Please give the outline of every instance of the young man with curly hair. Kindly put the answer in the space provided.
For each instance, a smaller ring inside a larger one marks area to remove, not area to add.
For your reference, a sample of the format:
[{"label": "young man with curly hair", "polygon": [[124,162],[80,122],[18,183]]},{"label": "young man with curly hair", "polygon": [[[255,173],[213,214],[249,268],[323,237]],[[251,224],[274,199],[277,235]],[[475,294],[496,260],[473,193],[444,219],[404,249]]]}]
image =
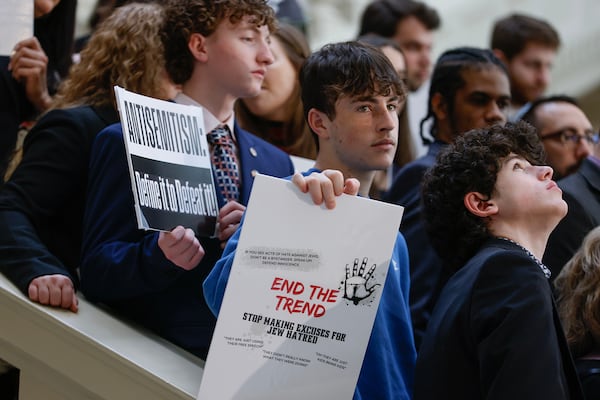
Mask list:
[{"label": "young man with curly hair", "polygon": [[420,349],[417,361],[414,399],[583,399],[569,350],[559,320],[548,280],[550,272],[541,261],[549,235],[568,210],[561,191],[552,179],[553,169],[542,165],[543,149],[534,128],[525,123],[472,130],[459,137],[441,152],[434,167],[425,175],[422,192],[427,230],[433,247],[455,272],[445,286],[435,307]]}]

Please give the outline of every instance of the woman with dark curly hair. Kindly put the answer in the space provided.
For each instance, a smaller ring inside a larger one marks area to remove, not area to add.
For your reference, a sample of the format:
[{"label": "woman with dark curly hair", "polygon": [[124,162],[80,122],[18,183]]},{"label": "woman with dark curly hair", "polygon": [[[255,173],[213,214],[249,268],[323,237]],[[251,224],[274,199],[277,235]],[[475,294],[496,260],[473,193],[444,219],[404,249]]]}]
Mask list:
[{"label": "woman with dark curly hair", "polygon": [[556,312],[548,279],[550,272],[541,261],[548,237],[567,210],[561,191],[552,179],[553,169],[542,165],[543,150],[534,128],[524,122],[469,131],[441,152],[434,167],[426,174],[422,191],[427,230],[433,246],[449,268],[455,271],[443,290],[435,308],[418,355],[414,399],[576,399],[583,398],[569,350]]},{"label": "woman with dark curly hair", "polygon": [[581,246],[555,279],[554,283],[559,315],[565,331],[567,341],[575,359],[577,370],[587,399],[595,399],[600,398],[600,258],[600,227],[596,227],[586,235]]}]

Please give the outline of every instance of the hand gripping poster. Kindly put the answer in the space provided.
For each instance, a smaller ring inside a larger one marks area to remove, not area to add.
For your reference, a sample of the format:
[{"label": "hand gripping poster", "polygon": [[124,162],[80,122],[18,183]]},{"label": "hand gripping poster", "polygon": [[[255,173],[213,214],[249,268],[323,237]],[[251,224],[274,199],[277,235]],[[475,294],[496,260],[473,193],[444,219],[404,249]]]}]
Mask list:
[{"label": "hand gripping poster", "polygon": [[292,182],[257,174],[254,183],[201,382],[198,399],[240,399],[281,400],[352,399],[385,281],[403,211],[402,207],[359,197],[343,195],[337,199],[335,210],[315,205],[308,194],[301,193]]},{"label": "hand gripping poster", "polygon": [[138,225],[139,229],[170,230],[179,225],[190,227],[200,236],[213,236],[215,232],[218,207],[214,182],[211,167],[210,154],[205,134],[202,108],[160,100],[130,92],[120,87],[115,88],[127,154]]}]

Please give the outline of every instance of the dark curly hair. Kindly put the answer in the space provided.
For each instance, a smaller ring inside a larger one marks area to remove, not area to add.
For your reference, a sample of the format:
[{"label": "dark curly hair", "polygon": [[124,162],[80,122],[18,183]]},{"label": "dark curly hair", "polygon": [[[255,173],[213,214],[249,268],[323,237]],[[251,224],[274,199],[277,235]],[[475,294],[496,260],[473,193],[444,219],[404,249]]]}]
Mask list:
[{"label": "dark curly hair", "polygon": [[534,165],[543,165],[544,155],[543,148],[536,131],[530,124],[521,121],[516,123],[509,123],[505,126],[496,125],[485,128],[472,130],[457,138],[453,144],[449,145],[438,155],[437,162],[425,175],[422,187],[422,198],[426,229],[432,244],[440,257],[446,261],[446,266],[455,271],[461,268],[490,235],[487,220],[476,216],[466,209],[463,202],[465,195],[470,192],[478,192],[490,198],[493,193],[498,173],[506,157],[512,153],[519,155]]},{"label": "dark curly hair", "polygon": [[254,17],[252,22],[259,26],[267,25],[272,33],[276,27],[276,22],[273,9],[268,5],[266,0],[167,0],[165,7],[165,18],[161,34],[161,38],[165,49],[166,70],[175,84],[182,84],[191,78],[194,60],[188,48],[189,37],[194,33],[199,33],[205,36],[210,36],[222,21],[228,18],[231,23],[236,24],[246,16]]}]

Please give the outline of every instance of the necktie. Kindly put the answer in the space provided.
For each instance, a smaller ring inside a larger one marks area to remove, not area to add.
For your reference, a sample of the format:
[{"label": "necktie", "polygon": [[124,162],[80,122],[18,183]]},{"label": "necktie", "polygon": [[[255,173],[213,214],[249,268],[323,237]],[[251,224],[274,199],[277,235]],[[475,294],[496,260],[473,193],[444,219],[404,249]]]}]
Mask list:
[{"label": "necktie", "polygon": [[221,125],[216,128],[207,134],[207,141],[212,147],[212,151],[211,158],[218,186],[224,198],[228,201],[237,201],[239,198],[239,188],[240,180],[237,160],[232,139],[230,135],[227,125]]}]

